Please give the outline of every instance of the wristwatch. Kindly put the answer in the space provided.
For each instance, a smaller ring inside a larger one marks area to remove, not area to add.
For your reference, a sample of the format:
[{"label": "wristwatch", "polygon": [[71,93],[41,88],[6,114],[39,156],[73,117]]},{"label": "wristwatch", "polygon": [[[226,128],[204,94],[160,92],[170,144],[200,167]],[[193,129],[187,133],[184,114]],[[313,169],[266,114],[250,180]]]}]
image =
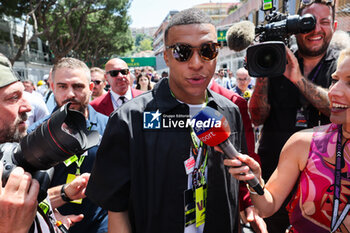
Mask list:
[{"label": "wristwatch", "polygon": [[67,202],[71,202],[72,201],[67,195],[65,192],[65,190],[64,190],[67,184],[64,184],[61,189],[60,194],[61,197],[63,201]]}]

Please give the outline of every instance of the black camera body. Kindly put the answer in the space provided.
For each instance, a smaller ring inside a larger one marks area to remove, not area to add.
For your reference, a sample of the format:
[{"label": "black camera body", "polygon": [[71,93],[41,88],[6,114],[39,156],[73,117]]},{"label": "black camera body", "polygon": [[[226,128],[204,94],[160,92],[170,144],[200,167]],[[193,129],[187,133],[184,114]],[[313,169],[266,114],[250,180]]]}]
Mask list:
[{"label": "black camera body", "polygon": [[249,46],[247,50],[247,68],[250,76],[255,77],[276,77],[281,75],[284,73],[286,64],[286,56],[285,45],[289,46],[289,41],[290,35],[300,33],[306,33],[311,31],[315,28],[316,22],[315,17],[309,13],[302,16],[296,15],[288,15],[275,11],[274,11],[265,17],[267,24],[265,25],[258,25],[255,29],[255,33],[260,43],[255,45]]},{"label": "black camera body", "polygon": [[63,161],[74,155],[80,155],[90,148],[99,144],[99,133],[96,131],[88,131],[86,125],[86,120],[84,115],[78,111],[69,109],[69,102],[53,113],[49,119],[36,128],[36,130],[25,136],[18,144],[17,142],[0,144],[0,161],[3,165],[2,183],[5,184],[12,170],[17,166],[21,167],[26,171],[32,174],[32,177],[38,180],[40,184],[40,188],[38,198],[39,203],[47,196],[47,190],[51,181],[53,173],[53,167]]}]

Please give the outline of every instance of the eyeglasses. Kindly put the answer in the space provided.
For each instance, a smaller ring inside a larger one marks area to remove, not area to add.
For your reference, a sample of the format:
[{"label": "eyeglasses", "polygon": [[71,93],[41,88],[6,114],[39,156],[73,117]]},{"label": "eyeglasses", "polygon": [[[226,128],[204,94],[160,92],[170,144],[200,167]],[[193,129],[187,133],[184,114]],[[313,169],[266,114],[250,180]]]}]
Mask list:
[{"label": "eyeglasses", "polygon": [[109,74],[110,74],[111,77],[116,77],[120,74],[119,73],[123,74],[121,75],[125,75],[129,74],[129,69],[121,69],[119,70],[113,70],[106,72]]},{"label": "eyeglasses", "polygon": [[314,3],[319,3],[330,4],[333,8],[335,4],[335,1],[337,0],[301,0],[301,2],[300,3],[302,7],[303,5],[306,6],[310,5]]},{"label": "eyeglasses", "polygon": [[96,85],[101,85],[99,84],[103,81],[99,80],[92,80],[92,82]]},{"label": "eyeglasses", "polygon": [[178,43],[170,46],[166,46],[166,49],[172,49],[172,53],[175,59],[180,62],[185,62],[187,61],[192,57],[194,49],[198,49],[198,52],[201,58],[206,61],[212,60],[216,58],[218,54],[220,45],[219,43],[209,42],[210,43],[205,43],[198,47],[194,47],[188,44],[182,43]]}]

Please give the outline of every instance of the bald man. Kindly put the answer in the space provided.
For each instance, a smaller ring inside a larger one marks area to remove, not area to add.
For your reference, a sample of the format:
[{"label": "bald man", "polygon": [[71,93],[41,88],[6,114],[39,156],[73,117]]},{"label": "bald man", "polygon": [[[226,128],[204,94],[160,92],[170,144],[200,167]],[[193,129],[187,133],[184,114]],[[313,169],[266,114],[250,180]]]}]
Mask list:
[{"label": "bald man", "polygon": [[113,58],[108,61],[105,66],[105,77],[111,87],[109,91],[105,94],[97,98],[90,102],[90,104],[96,111],[108,116],[115,110],[119,107],[124,103],[142,93],[141,91],[131,88],[130,83],[131,82],[130,73],[128,66],[126,62],[118,58]]},{"label": "bald man", "polygon": [[247,100],[249,100],[249,99],[251,95],[251,91],[248,87],[250,83],[251,79],[251,78],[248,73],[248,71],[244,68],[239,68],[236,72],[236,87],[232,90]]}]

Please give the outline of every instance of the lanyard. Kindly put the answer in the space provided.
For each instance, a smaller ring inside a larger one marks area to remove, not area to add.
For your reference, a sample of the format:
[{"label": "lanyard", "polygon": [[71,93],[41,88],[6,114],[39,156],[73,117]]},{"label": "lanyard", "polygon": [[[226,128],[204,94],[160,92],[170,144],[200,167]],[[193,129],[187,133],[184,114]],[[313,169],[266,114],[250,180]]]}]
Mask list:
[{"label": "lanyard", "polygon": [[320,70],[323,65],[323,59],[318,66],[316,72],[314,74],[312,80],[311,78],[311,82],[314,82],[315,79],[318,75]]},{"label": "lanyard", "polygon": [[338,124],[338,133],[336,149],[336,157],[334,185],[334,198],[332,215],[331,224],[331,232],[335,232],[339,227],[340,225],[344,220],[350,209],[350,201],[349,199],[345,207],[341,213],[339,217],[338,218],[338,213],[340,201],[341,181],[341,166],[344,162],[344,159],[343,154],[344,148],[348,140],[342,145],[341,141],[342,139],[342,126]]},{"label": "lanyard", "polygon": [[67,167],[74,163],[78,164],[77,165],[77,168],[75,176],[76,175],[81,175],[80,169],[82,164],[84,160],[86,155],[87,155],[87,152],[86,152],[80,156],[80,157],[79,159],[77,155],[73,155],[73,156],[64,161],[64,163],[66,166]]},{"label": "lanyard", "polygon": [[197,158],[195,158],[196,160],[195,167],[192,173],[192,185],[193,189],[194,189],[206,184],[205,175],[205,171],[207,166],[208,154],[207,146],[202,142],[198,143],[200,144],[198,145],[195,134],[192,129],[191,131],[191,141],[192,147],[191,145],[192,150],[192,154]]}]

